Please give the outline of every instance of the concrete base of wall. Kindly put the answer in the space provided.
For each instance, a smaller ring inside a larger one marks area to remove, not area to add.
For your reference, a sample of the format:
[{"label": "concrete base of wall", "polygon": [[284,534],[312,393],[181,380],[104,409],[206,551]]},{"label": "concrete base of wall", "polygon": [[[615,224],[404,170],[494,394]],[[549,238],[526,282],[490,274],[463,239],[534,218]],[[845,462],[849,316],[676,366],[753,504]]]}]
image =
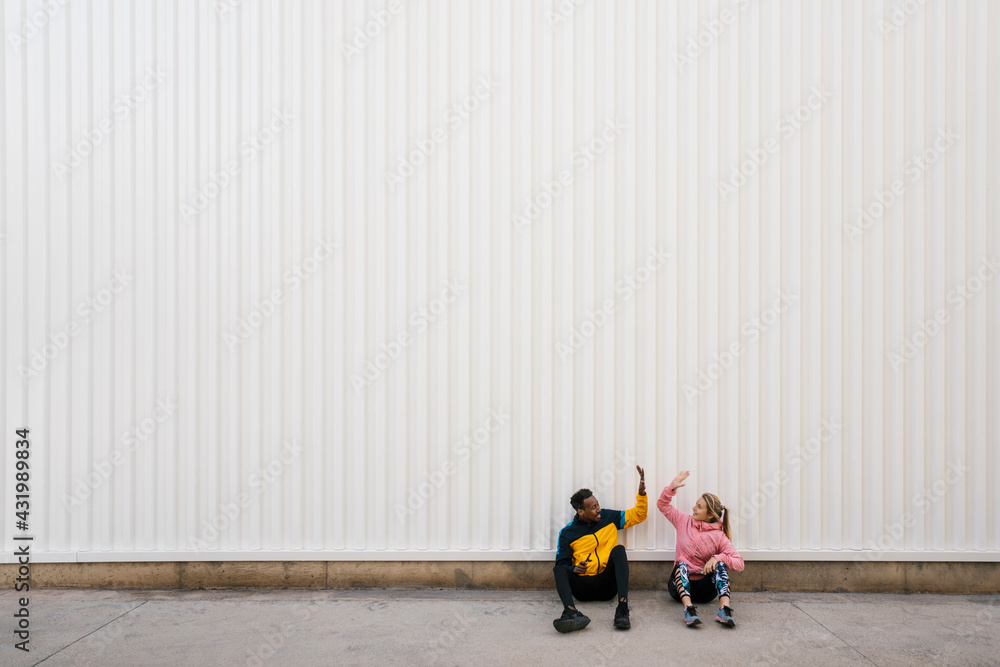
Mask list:
[{"label": "concrete base of wall", "polygon": [[[212,562],[35,563],[31,565],[31,586],[38,588],[167,589],[268,588],[289,589],[439,588],[454,589],[516,589],[541,590],[553,588],[552,563],[535,561],[506,562],[434,561],[430,562],[340,561],[228,561]],[[743,572],[731,572],[733,590],[756,591],[922,593],[957,594],[1000,594],[1000,564],[983,562],[860,562],[750,561]],[[630,563],[630,587],[636,590],[664,590],[671,566],[669,562],[638,561]],[[18,576],[18,564],[0,564],[0,577],[9,583]]]}]

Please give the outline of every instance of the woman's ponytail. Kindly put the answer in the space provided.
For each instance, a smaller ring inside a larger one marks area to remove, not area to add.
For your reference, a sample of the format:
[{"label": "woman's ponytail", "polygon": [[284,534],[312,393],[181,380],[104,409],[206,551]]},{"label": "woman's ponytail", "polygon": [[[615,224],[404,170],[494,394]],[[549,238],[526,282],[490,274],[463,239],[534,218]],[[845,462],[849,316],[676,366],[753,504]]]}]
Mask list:
[{"label": "woman's ponytail", "polygon": [[719,497],[710,493],[705,493],[702,497],[710,514],[713,519],[721,521],[723,531],[727,538],[731,540],[731,534],[728,509],[722,503]]}]

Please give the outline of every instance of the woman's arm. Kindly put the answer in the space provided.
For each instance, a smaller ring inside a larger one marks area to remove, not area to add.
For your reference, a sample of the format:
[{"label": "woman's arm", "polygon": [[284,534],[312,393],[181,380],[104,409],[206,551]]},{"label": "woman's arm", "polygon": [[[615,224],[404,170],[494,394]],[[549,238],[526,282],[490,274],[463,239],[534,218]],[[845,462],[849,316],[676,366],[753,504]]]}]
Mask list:
[{"label": "woman's arm", "polygon": [[720,553],[715,556],[717,560],[723,562],[729,570],[736,571],[742,571],[745,566],[745,561],[735,548],[731,541],[723,535]]},{"label": "woman's arm", "polygon": [[664,488],[657,503],[658,508],[676,528],[678,522],[690,519],[689,515],[679,510],[672,505],[672,500],[676,493],[677,489],[684,486],[684,480],[690,475],[689,471],[684,471],[676,476],[669,486]]}]

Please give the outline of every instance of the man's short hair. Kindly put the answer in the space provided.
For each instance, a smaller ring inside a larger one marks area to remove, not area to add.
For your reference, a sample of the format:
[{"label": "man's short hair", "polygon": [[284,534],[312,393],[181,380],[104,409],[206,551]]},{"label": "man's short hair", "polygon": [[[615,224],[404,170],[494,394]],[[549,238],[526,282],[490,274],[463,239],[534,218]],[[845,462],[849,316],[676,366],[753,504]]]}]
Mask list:
[{"label": "man's short hair", "polygon": [[578,510],[583,509],[585,500],[593,495],[590,489],[582,488],[576,492],[571,496],[570,503],[574,510]]}]

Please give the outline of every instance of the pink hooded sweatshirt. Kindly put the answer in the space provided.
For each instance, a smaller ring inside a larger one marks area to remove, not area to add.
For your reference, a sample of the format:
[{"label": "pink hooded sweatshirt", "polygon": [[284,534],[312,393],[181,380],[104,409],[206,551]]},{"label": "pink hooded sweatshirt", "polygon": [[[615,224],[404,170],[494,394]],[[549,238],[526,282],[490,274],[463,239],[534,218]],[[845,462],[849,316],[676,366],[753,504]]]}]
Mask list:
[{"label": "pink hooded sweatshirt", "polygon": [[677,531],[675,562],[684,561],[689,565],[689,577],[693,580],[703,577],[702,570],[706,562],[714,556],[719,561],[725,564],[727,568],[733,571],[743,571],[745,562],[722,530],[722,521],[710,523],[693,519],[691,515],[679,510],[670,503],[677,492],[672,485],[664,488],[657,503],[659,509],[674,526]]}]

